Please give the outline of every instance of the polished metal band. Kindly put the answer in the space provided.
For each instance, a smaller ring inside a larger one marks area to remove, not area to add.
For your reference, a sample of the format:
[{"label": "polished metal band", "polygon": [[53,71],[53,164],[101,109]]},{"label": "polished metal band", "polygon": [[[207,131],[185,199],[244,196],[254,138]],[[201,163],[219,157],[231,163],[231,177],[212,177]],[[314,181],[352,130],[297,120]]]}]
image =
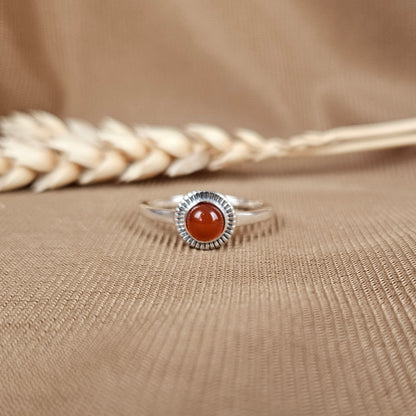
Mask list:
[{"label": "polished metal band", "polygon": [[[269,220],[272,216],[272,208],[261,201],[244,199],[229,195],[223,195],[233,207],[236,215],[236,226],[248,225],[263,221]],[[167,199],[159,199],[142,202],[140,205],[140,211],[147,217],[153,220],[160,221],[167,223],[175,224],[175,213],[178,206],[185,196],[186,195],[175,195]]]}]

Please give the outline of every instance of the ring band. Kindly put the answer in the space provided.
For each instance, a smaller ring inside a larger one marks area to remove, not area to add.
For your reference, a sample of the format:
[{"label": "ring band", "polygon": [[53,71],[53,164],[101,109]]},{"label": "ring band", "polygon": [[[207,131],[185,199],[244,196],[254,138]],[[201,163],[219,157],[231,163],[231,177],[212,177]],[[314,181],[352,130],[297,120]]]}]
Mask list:
[{"label": "ring band", "polygon": [[272,219],[272,208],[261,201],[244,199],[229,195],[223,195],[217,192],[205,191],[194,191],[184,195],[175,195],[167,199],[159,199],[140,203],[140,210],[144,216],[150,219],[176,225],[177,230],[182,239],[192,247],[204,250],[218,248],[227,243],[234,231],[235,227],[248,225]]}]

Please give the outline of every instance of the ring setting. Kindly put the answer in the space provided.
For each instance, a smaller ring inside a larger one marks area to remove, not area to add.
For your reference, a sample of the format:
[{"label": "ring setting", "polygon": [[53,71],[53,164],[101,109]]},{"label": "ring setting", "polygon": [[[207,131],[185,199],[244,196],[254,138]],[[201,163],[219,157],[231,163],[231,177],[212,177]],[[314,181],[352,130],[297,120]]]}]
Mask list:
[{"label": "ring setting", "polygon": [[175,195],[167,199],[154,200],[141,203],[140,208],[142,214],[151,219],[168,223],[175,225],[179,236],[192,248],[203,250],[217,249],[226,244],[232,236],[236,227],[251,224],[270,219],[273,215],[271,207],[261,201],[244,199],[211,191],[193,191],[183,195]]},{"label": "ring setting", "polygon": [[175,214],[175,221],[178,232],[182,239],[193,248],[201,249],[205,250],[210,249],[219,248],[227,242],[234,232],[235,224],[235,212],[233,207],[223,194],[207,191],[196,191],[187,194],[177,206]]}]

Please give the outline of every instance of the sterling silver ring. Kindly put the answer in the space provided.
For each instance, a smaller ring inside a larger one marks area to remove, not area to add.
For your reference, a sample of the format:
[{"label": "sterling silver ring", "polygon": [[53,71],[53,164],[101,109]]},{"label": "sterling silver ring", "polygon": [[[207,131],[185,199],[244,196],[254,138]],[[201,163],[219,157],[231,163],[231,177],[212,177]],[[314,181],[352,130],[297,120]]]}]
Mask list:
[{"label": "sterling silver ring", "polygon": [[235,227],[248,225],[271,219],[273,215],[272,208],[261,201],[244,199],[211,191],[194,191],[184,195],[175,195],[167,199],[159,199],[140,203],[140,210],[147,218],[175,225],[181,238],[193,248],[205,250],[219,248],[228,242],[233,234]]}]

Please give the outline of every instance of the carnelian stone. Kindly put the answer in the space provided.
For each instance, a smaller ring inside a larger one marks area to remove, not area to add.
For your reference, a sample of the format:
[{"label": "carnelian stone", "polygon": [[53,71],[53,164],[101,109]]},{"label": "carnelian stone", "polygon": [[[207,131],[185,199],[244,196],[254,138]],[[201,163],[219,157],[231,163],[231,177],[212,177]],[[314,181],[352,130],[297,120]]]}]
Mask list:
[{"label": "carnelian stone", "polygon": [[189,210],[186,219],[186,227],[189,234],[195,239],[202,242],[212,241],[218,238],[223,232],[225,225],[225,220],[221,210],[211,203],[205,202],[201,202]]}]

